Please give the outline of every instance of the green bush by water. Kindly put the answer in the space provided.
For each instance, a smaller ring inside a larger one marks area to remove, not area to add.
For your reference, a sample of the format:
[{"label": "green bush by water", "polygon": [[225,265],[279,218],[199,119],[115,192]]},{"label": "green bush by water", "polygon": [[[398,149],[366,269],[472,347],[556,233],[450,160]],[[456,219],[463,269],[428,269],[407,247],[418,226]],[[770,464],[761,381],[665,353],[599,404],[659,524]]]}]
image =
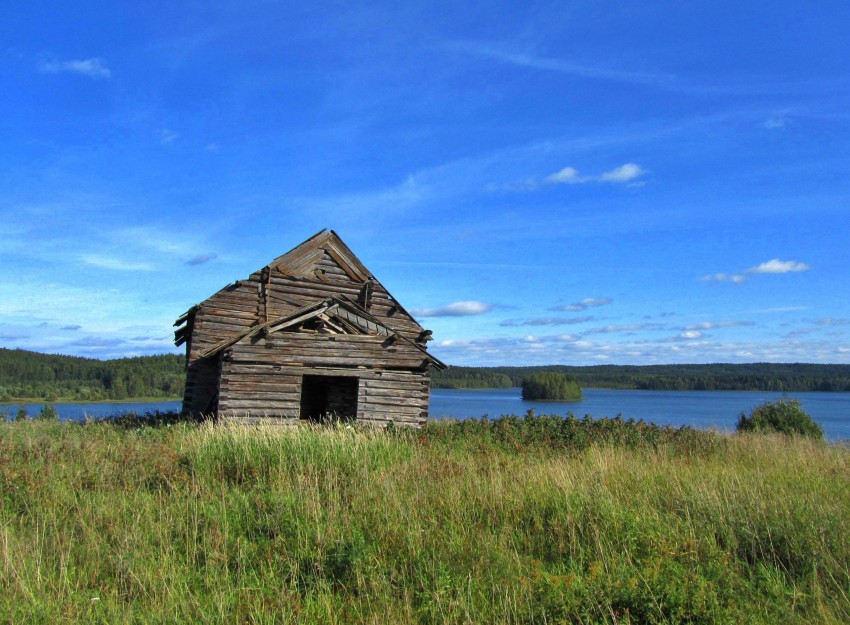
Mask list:
[{"label": "green bush by water", "polygon": [[0,424],[0,621],[20,623],[559,623],[844,623],[850,621],[850,520],[850,452],[805,438],[720,434],[620,420],[564,419],[530,414],[523,418],[435,423],[421,430],[337,428],[228,428],[175,423],[150,428],[139,422],[82,425],[30,420]]},{"label": "green bush by water", "polygon": [[824,440],[824,432],[820,425],[807,413],[803,409],[797,399],[781,400],[766,402],[753,409],[749,418],[745,413],[741,413],[737,426],[738,432],[768,432],[789,435],[801,435],[817,440]]}]

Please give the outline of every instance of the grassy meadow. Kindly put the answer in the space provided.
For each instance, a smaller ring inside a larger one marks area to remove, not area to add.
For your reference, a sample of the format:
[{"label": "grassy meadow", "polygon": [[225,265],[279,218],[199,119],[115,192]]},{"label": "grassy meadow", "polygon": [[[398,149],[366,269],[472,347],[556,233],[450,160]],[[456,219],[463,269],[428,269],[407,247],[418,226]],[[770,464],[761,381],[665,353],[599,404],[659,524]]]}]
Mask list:
[{"label": "grassy meadow", "polygon": [[0,623],[850,623],[850,455],[849,449],[799,438],[751,434],[734,436],[619,421],[530,417],[433,424],[422,430],[377,431],[354,428],[233,428],[181,423],[155,427],[106,423],[82,425],[45,421],[0,423]]}]

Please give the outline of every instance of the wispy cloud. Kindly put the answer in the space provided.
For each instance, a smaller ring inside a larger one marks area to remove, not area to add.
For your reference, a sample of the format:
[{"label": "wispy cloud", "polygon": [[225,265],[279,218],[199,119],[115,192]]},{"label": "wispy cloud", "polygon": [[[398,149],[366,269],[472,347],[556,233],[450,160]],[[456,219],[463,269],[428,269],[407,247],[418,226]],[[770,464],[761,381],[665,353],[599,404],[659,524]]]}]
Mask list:
[{"label": "wispy cloud", "polygon": [[742,274],[729,274],[720,272],[722,273],[709,274],[701,276],[700,280],[708,282],[730,282],[734,284],[742,284],[747,281],[747,277]]},{"label": "wispy cloud", "polygon": [[595,318],[591,316],[583,316],[581,317],[567,318],[559,317],[533,318],[522,320],[512,319],[508,319],[501,322],[499,326],[507,327],[530,326],[545,326],[568,325],[574,325],[591,321]]},{"label": "wispy cloud", "polygon": [[102,59],[98,58],[88,58],[90,59],[42,62],[39,66],[39,71],[50,74],[65,73],[70,73],[82,75],[94,79],[106,79],[111,78],[111,71],[106,65]]},{"label": "wispy cloud", "polygon": [[643,323],[641,324],[633,324],[609,325],[587,331],[587,334],[592,334],[597,333],[606,334],[626,332],[633,332],[651,330],[659,330],[664,329],[665,325],[656,323]]},{"label": "wispy cloud", "polygon": [[795,306],[782,306],[759,309],[749,310],[744,312],[753,313],[765,314],[778,313],[796,312],[808,310],[810,308],[807,306],[802,306],[799,305]]},{"label": "wispy cloud", "polygon": [[818,319],[815,323],[821,326],[841,326],[850,325],[850,319],[842,318],[835,318],[830,317]]},{"label": "wispy cloud", "polygon": [[787,126],[789,122],[788,118],[782,117],[771,117],[763,122],[762,125],[765,129],[772,130],[781,129]]},{"label": "wispy cloud", "polygon": [[86,264],[106,269],[122,271],[153,271],[154,268],[152,264],[144,262],[137,262],[127,261],[113,257],[98,255],[82,255],[81,260]]},{"label": "wispy cloud", "polygon": [[600,298],[585,298],[578,302],[562,306],[554,307],[549,310],[556,312],[578,312],[586,310],[588,308],[599,307],[609,305],[614,301],[608,297],[602,297]]},{"label": "wispy cloud", "polygon": [[185,264],[192,266],[204,264],[217,258],[217,254],[213,253],[209,253],[200,255],[199,255],[185,262]]},{"label": "wispy cloud", "polygon": [[61,328],[62,330],[71,331],[75,331],[81,329],[82,326],[78,325],[66,325]]},{"label": "wispy cloud", "polygon": [[196,253],[199,245],[189,237],[182,233],[178,235],[155,226],[139,226],[118,229],[105,234],[111,240],[117,241],[125,248],[132,248],[143,249],[147,255],[148,250],[158,253],[188,256]]},{"label": "wispy cloud", "polygon": [[107,338],[95,336],[87,336],[69,345],[84,347],[114,347],[122,345],[127,342],[121,338]]},{"label": "wispy cloud", "polygon": [[168,145],[174,142],[180,135],[176,132],[167,128],[159,129],[159,133],[160,142],[164,145]]},{"label": "wispy cloud", "polygon": [[520,362],[527,364],[585,364],[594,361],[622,364],[651,364],[733,362],[844,362],[850,349],[846,344],[836,344],[835,340],[811,341],[797,341],[784,336],[766,341],[710,341],[698,330],[686,330],[677,334],[652,339],[640,336],[630,340],[606,333],[598,340],[570,335],[552,335],[466,339],[450,338],[439,341],[432,347],[436,356],[454,365],[475,365],[482,362],[510,365]]},{"label": "wispy cloud", "polygon": [[0,334],[0,340],[9,341],[16,341],[29,338],[29,335],[23,334],[8,333],[10,334],[3,333],[5,334]]},{"label": "wispy cloud", "polygon": [[743,321],[721,321],[719,322],[704,322],[686,325],[684,328],[685,331],[700,330],[709,330],[721,328],[742,327],[750,327],[755,326],[755,322]]},{"label": "wispy cloud", "polygon": [[551,72],[575,78],[641,86],[669,92],[705,95],[755,95],[796,93],[802,91],[811,92],[815,89],[841,89],[840,81],[809,80],[797,82],[786,82],[770,83],[763,80],[756,81],[750,80],[722,84],[691,80],[668,72],[658,71],[641,71],[597,63],[581,62],[570,59],[549,57],[501,43],[466,41],[453,41],[444,45],[449,50],[518,67]]},{"label": "wispy cloud", "polygon": [[750,275],[771,274],[783,274],[795,272],[805,272],[812,268],[806,263],[792,260],[785,261],[775,258],[750,268],[743,272],[731,274],[723,273],[708,274],[700,277],[700,280],[708,282],[730,282],[734,284],[741,284],[745,283]]},{"label": "wispy cloud", "polygon": [[485,314],[493,309],[492,304],[476,301],[458,301],[441,307],[423,308],[415,309],[411,311],[414,316],[421,317],[447,317],[470,316]]},{"label": "wispy cloud", "polygon": [[446,46],[452,50],[494,60],[515,66],[556,72],[580,78],[611,81],[615,82],[653,86],[672,85],[676,80],[675,76],[667,74],[640,72],[604,67],[580,63],[569,60],[543,57],[524,52],[513,51],[490,44],[473,42],[451,42]]}]

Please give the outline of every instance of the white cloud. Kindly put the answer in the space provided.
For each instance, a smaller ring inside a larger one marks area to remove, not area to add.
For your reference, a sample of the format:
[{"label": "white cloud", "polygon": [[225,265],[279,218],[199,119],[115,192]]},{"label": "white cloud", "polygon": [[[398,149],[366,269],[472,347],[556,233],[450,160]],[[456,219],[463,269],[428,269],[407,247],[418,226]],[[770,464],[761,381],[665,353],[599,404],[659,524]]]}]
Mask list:
[{"label": "white cloud", "polygon": [[722,321],[718,322],[703,322],[695,324],[691,324],[684,327],[684,331],[701,330],[708,330],[721,328],[740,327],[750,327],[756,324],[752,322],[740,321]]},{"label": "white cloud", "polygon": [[580,176],[578,171],[575,168],[567,166],[562,169],[561,170],[546,177],[546,182],[554,183],[558,184],[562,183],[571,184],[575,184],[585,182],[589,180],[588,178]]},{"label": "white cloud", "polygon": [[578,340],[572,335],[563,335],[524,337],[496,337],[471,339],[448,338],[434,345],[435,356],[453,365],[542,364],[588,364],[593,360],[607,360],[620,364],[656,364],[728,362],[845,362],[850,349],[846,344],[837,344],[833,341],[796,341],[777,336],[774,340],[720,341],[709,340],[695,333],[685,336],[676,335],[654,339],[639,337],[632,340],[611,338],[616,335],[605,334],[603,339],[594,342],[585,338]]},{"label": "white cloud", "polygon": [[742,273],[731,274],[723,273],[708,274],[700,277],[700,280],[710,282],[731,282],[734,284],[742,284],[746,282],[748,275],[781,274],[796,272],[803,272],[811,269],[810,265],[797,261],[785,261],[775,258],[748,269]]},{"label": "white cloud", "polygon": [[605,334],[625,332],[632,332],[644,330],[659,330],[664,328],[663,324],[651,323],[644,323],[642,324],[634,324],[610,325],[587,331],[588,334],[595,333],[601,333]]},{"label": "white cloud", "polygon": [[560,312],[579,312],[591,307],[598,307],[611,304],[614,301],[606,296],[601,298],[585,298],[579,302],[574,303],[567,305],[555,307],[550,310]]},{"label": "white cloud", "polygon": [[691,340],[700,338],[703,336],[701,332],[697,330],[688,330],[679,334],[679,338]]},{"label": "white cloud", "polygon": [[796,261],[785,261],[775,258],[749,269],[747,273],[756,274],[781,274],[793,272],[800,272],[807,271],[811,268],[808,264]]},{"label": "white cloud", "polygon": [[61,73],[73,73],[97,79],[102,78],[111,78],[111,72],[102,59],[96,58],[90,58],[82,60],[56,61],[42,63],[38,69],[43,73],[48,73],[52,74]]},{"label": "white cloud", "polygon": [[641,176],[646,173],[640,166],[634,163],[626,163],[626,164],[604,173],[598,179],[603,182],[623,183],[631,181]]},{"label": "white cloud", "polygon": [[423,317],[440,317],[463,316],[471,316],[484,314],[492,310],[493,305],[478,301],[458,301],[442,307],[422,308],[411,311],[414,316]]},{"label": "white cloud", "polygon": [[[585,176],[580,174],[578,170],[570,166],[565,167],[558,171],[546,177],[545,182],[552,184],[577,184],[595,182],[618,184],[628,183],[634,181],[648,172],[635,163],[627,163],[596,176]],[[533,190],[537,185],[532,185],[529,189]]]},{"label": "white cloud", "polygon": [[153,271],[154,267],[150,263],[126,261],[112,257],[99,255],[82,255],[81,260],[85,263],[94,266],[107,269],[122,271]]},{"label": "white cloud", "polygon": [[795,312],[807,310],[810,308],[807,306],[778,306],[780,307],[775,307],[760,309],[749,310],[744,312],[752,313],[767,314],[772,313],[776,313]]},{"label": "white cloud", "polygon": [[725,274],[727,273],[718,273],[705,275],[700,277],[700,280],[709,282],[713,281],[722,282],[728,281],[737,284],[741,284],[745,283],[747,279],[745,275],[741,274]]}]

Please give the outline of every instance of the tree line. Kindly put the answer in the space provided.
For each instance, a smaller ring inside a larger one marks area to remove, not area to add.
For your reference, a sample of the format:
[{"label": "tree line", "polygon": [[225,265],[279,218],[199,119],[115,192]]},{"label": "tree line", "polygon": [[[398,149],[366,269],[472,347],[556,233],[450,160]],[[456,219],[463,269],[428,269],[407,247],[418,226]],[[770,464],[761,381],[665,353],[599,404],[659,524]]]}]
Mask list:
[{"label": "tree line", "polygon": [[103,400],[121,400],[139,398],[174,398],[182,396],[185,380],[185,360],[183,356],[170,354],[103,360],[40,353],[24,350],[0,348],[0,402],[21,399],[98,401]]},{"label": "tree line", "polygon": [[[850,392],[850,364],[752,363],[748,364],[628,365],[506,367],[451,367],[444,371],[433,371],[432,384],[434,388],[498,388],[521,387],[523,379],[540,372],[556,372],[571,376],[583,388],[637,389],[644,390],[748,390],[784,392],[831,391]],[[185,379],[185,361],[183,356],[172,354],[105,360],[74,357],[0,348],[0,402],[21,399],[96,401],[147,398],[176,398],[182,396]]]},{"label": "tree line", "polygon": [[645,390],[743,390],[779,392],[850,391],[850,365],[835,364],[779,363],[752,363],[748,364],[624,365],[567,366],[563,365],[524,367],[452,367],[444,371],[434,371],[431,384],[435,388],[497,388],[520,387],[524,378],[540,372],[557,372],[573,377],[582,388],[630,389]]}]

